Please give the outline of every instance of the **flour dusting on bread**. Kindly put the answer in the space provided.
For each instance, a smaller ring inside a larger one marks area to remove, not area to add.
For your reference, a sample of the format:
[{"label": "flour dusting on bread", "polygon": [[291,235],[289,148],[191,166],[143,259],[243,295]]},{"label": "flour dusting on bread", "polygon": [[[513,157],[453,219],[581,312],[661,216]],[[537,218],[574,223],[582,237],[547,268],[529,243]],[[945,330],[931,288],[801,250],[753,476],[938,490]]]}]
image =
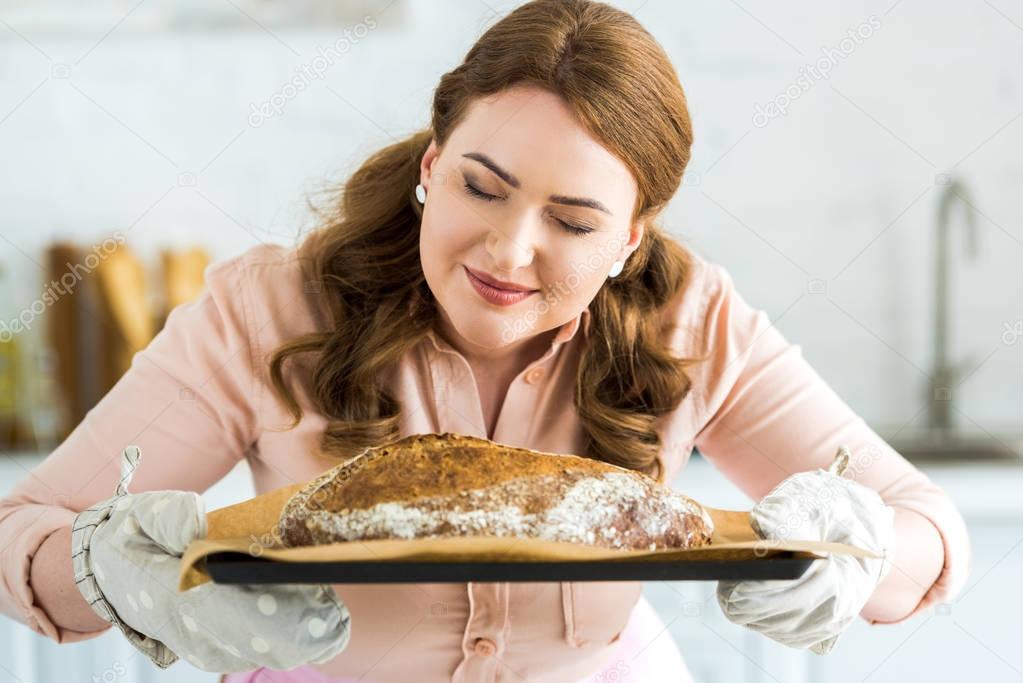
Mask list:
[{"label": "flour dusting on bread", "polygon": [[461,536],[493,536],[531,538],[633,550],[700,547],[709,543],[714,524],[708,512],[694,500],[660,485],[645,475],[593,459],[516,448],[469,436],[445,433],[410,436],[382,447],[372,448],[319,476],[292,497],[281,512],[280,523],[283,543],[288,546],[316,545],[343,541]]}]

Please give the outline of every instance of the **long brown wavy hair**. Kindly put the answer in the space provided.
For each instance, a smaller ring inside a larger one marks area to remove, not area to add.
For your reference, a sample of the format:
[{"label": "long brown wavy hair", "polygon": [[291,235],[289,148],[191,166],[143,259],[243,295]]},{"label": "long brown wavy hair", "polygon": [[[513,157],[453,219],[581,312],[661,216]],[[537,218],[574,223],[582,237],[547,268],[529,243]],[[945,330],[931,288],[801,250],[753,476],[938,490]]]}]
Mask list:
[{"label": "long brown wavy hair", "polygon": [[422,158],[432,138],[441,149],[475,98],[491,95],[517,83],[539,86],[562,97],[574,110],[580,125],[628,166],[639,185],[633,220],[648,220],[643,238],[618,277],[605,283],[592,302],[590,336],[581,356],[573,398],[587,438],[586,456],[662,478],[655,419],[675,409],[691,389],[686,368],[702,359],[678,359],[665,344],[657,311],[687,286],[693,255],[652,221],[677,191],[690,156],[692,133],[685,95],[672,65],[656,40],[630,15],[604,3],[581,0],[537,0],[518,7],[484,33],[457,68],[443,75],[434,94],[431,126],[372,154],[345,183],[328,191],[325,209],[311,205],[321,223],[302,240],[298,253],[306,281],[317,283],[326,329],[291,340],[272,352],[269,369],[274,390],[298,425],[303,412],[284,376],[285,360],[293,359],[314,407],[328,420],[319,447],[322,455],[347,460],[365,449],[398,439],[401,405],[382,385],[382,378],[439,320],[437,304],[422,272],[419,249],[422,210],[414,196]]}]

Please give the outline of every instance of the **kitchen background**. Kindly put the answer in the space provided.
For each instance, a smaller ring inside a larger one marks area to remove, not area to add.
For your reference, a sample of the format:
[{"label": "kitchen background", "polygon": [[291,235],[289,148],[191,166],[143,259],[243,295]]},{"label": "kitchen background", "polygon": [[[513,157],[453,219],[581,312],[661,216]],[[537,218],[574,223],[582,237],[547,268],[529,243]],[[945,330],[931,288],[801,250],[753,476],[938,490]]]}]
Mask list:
[{"label": "kitchen background", "polygon": [[[662,223],[703,255],[727,267],[747,301],[764,310],[842,398],[953,496],[970,525],[975,558],[969,583],[958,599],[893,627],[856,622],[826,658],[789,649],[726,622],[717,609],[712,583],[651,583],[646,589],[698,681],[1023,681],[1014,613],[1023,602],[1023,483],[1020,385],[1023,381],[1023,201],[1023,8],[1008,0],[899,0],[824,4],[634,0],[611,3],[633,13],[668,50],[686,90],[696,134],[692,163]],[[485,29],[519,2],[431,0],[165,2],[0,2],[0,495],[4,494],[68,432],[159,328],[168,310],[200,292],[203,266],[263,242],[290,243],[310,222],[306,195],[349,174],[370,152],[427,124],[432,88]],[[57,645],[8,620],[0,620],[0,681],[215,681],[183,661],[159,672],[114,633],[80,644]],[[712,506],[749,507],[750,501],[696,456],[675,485]],[[252,489],[244,464],[204,494],[210,508],[248,498]]]}]

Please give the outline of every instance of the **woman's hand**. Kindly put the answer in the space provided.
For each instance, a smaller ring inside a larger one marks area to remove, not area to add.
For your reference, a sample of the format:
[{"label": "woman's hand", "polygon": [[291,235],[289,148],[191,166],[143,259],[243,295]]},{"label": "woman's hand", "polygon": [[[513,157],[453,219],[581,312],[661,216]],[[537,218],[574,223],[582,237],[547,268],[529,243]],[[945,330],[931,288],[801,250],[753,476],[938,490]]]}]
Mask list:
[{"label": "woman's hand", "polygon": [[848,461],[848,449],[841,447],[835,462],[829,469],[795,474],[784,480],[752,509],[751,525],[759,537],[766,540],[807,540],[845,543],[874,551],[883,558],[864,558],[832,553],[826,559],[815,561],[801,578],[789,581],[720,581],[717,590],[718,603],[726,617],[734,623],[748,627],[790,647],[807,648],[818,654],[827,654],[840,636],[862,610],[876,587],[888,573],[895,546],[894,510],[883,502],[877,492],[841,475]]},{"label": "woman's hand", "polygon": [[200,670],[220,672],[248,671],[262,666],[281,670],[330,659],[346,647],[350,636],[350,614],[329,585],[221,585],[209,582],[184,592],[178,592],[179,559],[191,541],[206,536],[206,518],[202,499],[197,493],[182,491],[152,491],[128,495],[127,484],[141,455],[136,446],[124,450],[121,481],[115,496],[79,514],[73,526],[72,551],[76,582],[81,592],[103,618],[119,627],[131,643],[163,669],[183,656]]}]

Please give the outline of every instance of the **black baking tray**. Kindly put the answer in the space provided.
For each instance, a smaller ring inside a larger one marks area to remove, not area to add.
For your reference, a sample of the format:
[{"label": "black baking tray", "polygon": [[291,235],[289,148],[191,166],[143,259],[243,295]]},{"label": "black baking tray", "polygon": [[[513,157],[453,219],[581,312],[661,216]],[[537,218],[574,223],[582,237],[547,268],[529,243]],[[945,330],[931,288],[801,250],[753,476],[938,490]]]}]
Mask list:
[{"label": "black baking tray", "polygon": [[715,559],[679,561],[618,561],[610,560],[473,562],[405,561],[283,562],[236,553],[212,553],[204,559],[207,570],[214,582],[225,584],[311,584],[513,582],[586,581],[789,580],[799,578],[814,562],[825,558],[789,551],[780,551],[767,557],[737,560]]}]

